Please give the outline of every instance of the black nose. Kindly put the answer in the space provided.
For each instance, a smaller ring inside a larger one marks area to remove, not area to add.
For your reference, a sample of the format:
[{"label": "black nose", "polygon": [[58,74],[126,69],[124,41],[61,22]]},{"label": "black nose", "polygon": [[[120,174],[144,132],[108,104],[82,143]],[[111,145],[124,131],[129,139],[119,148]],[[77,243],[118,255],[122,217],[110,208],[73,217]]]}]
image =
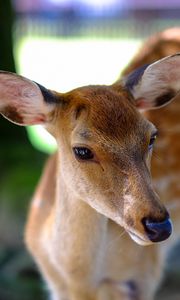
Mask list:
[{"label": "black nose", "polygon": [[142,222],[149,238],[152,242],[160,242],[167,239],[171,234],[172,232],[172,224],[170,219],[168,218],[161,222],[152,221],[152,219],[144,218]]}]

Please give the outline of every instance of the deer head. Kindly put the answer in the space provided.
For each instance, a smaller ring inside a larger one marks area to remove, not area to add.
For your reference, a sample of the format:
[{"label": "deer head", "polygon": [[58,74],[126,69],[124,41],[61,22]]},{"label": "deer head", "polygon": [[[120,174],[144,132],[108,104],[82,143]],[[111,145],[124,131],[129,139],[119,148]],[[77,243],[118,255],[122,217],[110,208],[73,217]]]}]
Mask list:
[{"label": "deer head", "polygon": [[154,125],[145,119],[138,110],[158,108],[172,100],[180,89],[180,55],[177,54],[159,61],[153,64],[139,69],[112,86],[90,86],[82,87],[66,93],[59,93],[51,91],[34,82],[15,74],[4,72],[0,73],[0,113],[11,121],[20,125],[43,124],[56,139],[60,156],[60,163],[57,176],[63,178],[67,186],[68,192],[72,197],[79,198],[86,202],[98,212],[111,219],[122,226],[138,244],[144,245],[165,240],[171,233],[171,224],[168,213],[160,201],[152,186],[150,171],[150,161],[154,142],[157,135],[157,130]]}]

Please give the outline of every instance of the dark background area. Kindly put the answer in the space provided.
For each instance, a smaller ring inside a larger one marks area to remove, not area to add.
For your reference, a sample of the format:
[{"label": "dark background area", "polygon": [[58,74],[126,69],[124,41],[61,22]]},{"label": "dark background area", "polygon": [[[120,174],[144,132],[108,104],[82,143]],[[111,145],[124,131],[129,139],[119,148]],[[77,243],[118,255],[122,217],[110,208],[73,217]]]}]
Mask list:
[{"label": "dark background area", "polygon": [[[109,6],[107,1],[102,1],[101,5],[89,5],[90,1],[31,1],[18,1],[0,0],[0,69],[14,72],[18,72],[16,62],[13,55],[13,43],[18,39],[26,35],[65,37],[82,37],[86,36],[103,38],[108,37],[112,38],[116,37],[123,38],[137,37],[143,39],[153,33],[168,27],[180,25],[180,1],[148,1],[144,0],[130,1],[109,1]],[[22,300],[45,299],[45,288],[32,260],[25,249],[23,239],[23,229],[30,200],[41,172],[42,167],[47,155],[36,150],[29,141],[25,128],[12,125],[3,118],[0,118],[0,232],[0,300]],[[180,299],[180,290],[178,286],[180,281],[180,261],[178,253],[178,246],[170,255],[166,270],[166,276],[162,287],[156,299],[172,300]]]}]

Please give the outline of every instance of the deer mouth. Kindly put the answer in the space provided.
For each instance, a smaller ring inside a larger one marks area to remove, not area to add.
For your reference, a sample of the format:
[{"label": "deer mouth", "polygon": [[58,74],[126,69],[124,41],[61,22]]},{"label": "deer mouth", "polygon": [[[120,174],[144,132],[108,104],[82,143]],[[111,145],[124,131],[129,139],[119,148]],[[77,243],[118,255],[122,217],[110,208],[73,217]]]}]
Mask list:
[{"label": "deer mouth", "polygon": [[134,232],[130,231],[132,230],[127,230],[128,233],[132,240],[136,242],[138,244],[142,246],[147,246],[152,244],[154,243],[147,238],[148,239],[146,239],[138,234]]}]

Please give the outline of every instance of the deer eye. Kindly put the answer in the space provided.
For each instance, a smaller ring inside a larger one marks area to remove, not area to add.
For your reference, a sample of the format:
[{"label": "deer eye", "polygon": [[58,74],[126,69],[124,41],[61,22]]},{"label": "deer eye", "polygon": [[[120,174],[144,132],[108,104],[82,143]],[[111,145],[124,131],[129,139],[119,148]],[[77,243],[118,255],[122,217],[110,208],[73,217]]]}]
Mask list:
[{"label": "deer eye", "polygon": [[153,147],[155,141],[157,137],[157,132],[153,134],[150,139],[148,148],[149,148],[150,151]]},{"label": "deer eye", "polygon": [[92,160],[94,158],[94,154],[89,148],[83,147],[74,147],[73,150],[75,157],[79,160]]}]

